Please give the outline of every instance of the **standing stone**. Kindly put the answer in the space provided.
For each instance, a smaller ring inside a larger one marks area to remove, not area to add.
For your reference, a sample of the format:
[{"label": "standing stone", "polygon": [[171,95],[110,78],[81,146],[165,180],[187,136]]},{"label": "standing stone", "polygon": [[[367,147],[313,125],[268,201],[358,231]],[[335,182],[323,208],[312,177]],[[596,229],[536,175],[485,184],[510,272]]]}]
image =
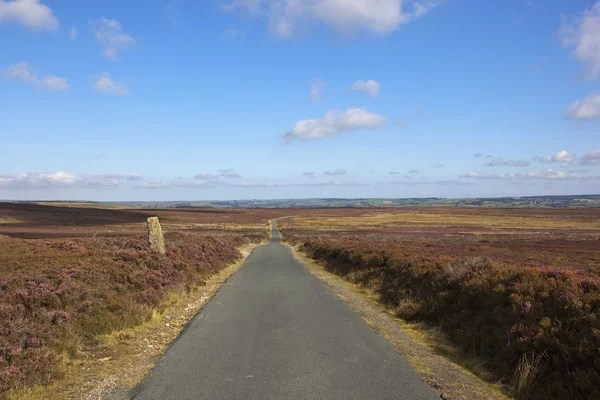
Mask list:
[{"label": "standing stone", "polygon": [[166,252],[162,230],[158,217],[149,217],[147,220],[149,243],[150,248],[158,250],[162,255]]}]

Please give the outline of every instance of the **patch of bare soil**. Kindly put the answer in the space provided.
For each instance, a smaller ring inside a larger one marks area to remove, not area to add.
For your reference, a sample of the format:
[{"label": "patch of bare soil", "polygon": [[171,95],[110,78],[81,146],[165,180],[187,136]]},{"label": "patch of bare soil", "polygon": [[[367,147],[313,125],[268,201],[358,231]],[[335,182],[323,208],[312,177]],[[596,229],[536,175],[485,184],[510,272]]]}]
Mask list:
[{"label": "patch of bare soil", "polygon": [[449,400],[462,399],[466,400],[481,399],[508,399],[500,385],[486,382],[465,368],[452,361],[453,359],[463,364],[469,364],[456,350],[452,348],[439,337],[439,333],[417,326],[408,324],[397,318],[376,301],[375,297],[367,291],[330,273],[293,247],[288,245],[297,259],[306,267],[308,271],[326,283],[336,294],[350,305],[373,328],[379,331],[394,345],[398,352],[406,356],[409,361],[415,368],[422,380],[439,391],[442,399]]}]

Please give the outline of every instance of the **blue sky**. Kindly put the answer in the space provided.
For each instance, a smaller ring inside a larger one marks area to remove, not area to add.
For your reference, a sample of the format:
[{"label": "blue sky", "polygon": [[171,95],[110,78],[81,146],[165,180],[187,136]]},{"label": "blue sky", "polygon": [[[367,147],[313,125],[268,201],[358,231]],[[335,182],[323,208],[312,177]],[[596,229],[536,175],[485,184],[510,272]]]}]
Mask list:
[{"label": "blue sky", "polygon": [[151,0],[144,2],[53,0],[0,0],[0,199],[175,200],[330,197],[462,197],[600,193],[600,1],[361,0]]}]

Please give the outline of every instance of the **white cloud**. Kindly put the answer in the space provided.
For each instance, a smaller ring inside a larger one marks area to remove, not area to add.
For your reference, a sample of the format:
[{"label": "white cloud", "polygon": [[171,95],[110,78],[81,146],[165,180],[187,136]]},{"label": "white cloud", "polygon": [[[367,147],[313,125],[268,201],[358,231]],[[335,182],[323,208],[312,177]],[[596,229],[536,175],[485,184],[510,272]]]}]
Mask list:
[{"label": "white cloud", "polygon": [[127,180],[132,181],[136,181],[143,180],[143,177],[138,173],[134,173],[127,176]]},{"label": "white cloud", "polygon": [[104,17],[92,23],[92,28],[96,39],[102,48],[104,56],[114,61],[118,60],[119,53],[125,51],[136,44],[136,41],[127,33],[123,33],[121,25],[116,19],[108,19]]},{"label": "white cloud", "polygon": [[238,179],[243,177],[240,174],[236,173],[234,169],[221,169],[223,170],[218,170],[218,176],[221,177],[225,179]]},{"label": "white cloud", "polygon": [[7,22],[14,22],[22,25],[29,29],[39,31],[55,31],[59,29],[60,23],[48,6],[41,4],[39,0],[16,0],[10,1],[0,0],[0,24]]},{"label": "white cloud", "polygon": [[21,80],[27,83],[38,85],[39,81],[35,72],[32,66],[26,63],[21,62],[11,65],[5,69],[3,74],[5,79],[14,80]]},{"label": "white cloud", "polygon": [[122,182],[122,176],[118,175],[109,175],[90,175],[86,177],[82,178],[77,181],[78,186],[93,188],[115,188],[119,186]]},{"label": "white cloud", "polygon": [[78,30],[74,25],[69,31],[68,35],[70,40],[76,40],[78,35]]},{"label": "white cloud", "polygon": [[460,177],[463,178],[492,180],[496,179],[503,180],[518,180],[531,179],[554,180],[575,180],[580,178],[578,176],[570,175],[565,172],[551,169],[546,169],[536,172],[503,173],[492,175],[483,175],[478,172],[470,172]]},{"label": "white cloud", "polygon": [[569,163],[573,162],[577,160],[576,155],[566,150],[562,150],[553,155],[536,156],[534,159],[535,161],[545,163]]},{"label": "white cloud", "polygon": [[302,183],[274,182],[251,182],[235,184],[224,185],[229,187],[248,188],[274,188],[297,187],[323,187],[330,186],[353,187],[359,187],[370,186],[372,184],[353,181],[346,182],[337,180],[339,181],[318,182]]},{"label": "white cloud", "polygon": [[501,158],[493,158],[490,162],[485,165],[491,167],[499,166],[520,167],[526,167],[530,165],[530,162],[525,160],[506,160],[506,161]]},{"label": "white cloud", "polygon": [[584,11],[581,17],[571,23],[564,21],[562,25],[560,34],[562,39],[562,46],[573,49],[572,55],[585,65],[586,69],[585,76],[586,79],[596,79],[600,74],[600,2],[597,2],[594,6]]},{"label": "white cloud", "polygon": [[55,76],[46,76],[42,81],[42,86],[47,89],[53,91],[62,91],[66,90],[70,87],[66,79],[61,77]]},{"label": "white cloud", "polygon": [[413,169],[409,171],[408,174],[416,174],[420,173],[420,171],[416,169]]},{"label": "white cloud", "polygon": [[506,160],[508,161],[504,161],[502,165],[504,166],[515,167],[526,167],[530,165],[530,162],[526,160]]},{"label": "white cloud", "polygon": [[415,0],[409,1],[397,0],[253,0],[230,0],[224,9],[229,12],[239,9],[248,11],[252,14],[267,17],[270,31],[277,36],[284,38],[292,37],[297,31],[299,27],[309,26],[314,22],[321,23],[332,27],[338,31],[348,34],[362,30],[374,33],[378,35],[386,35],[398,29],[401,25],[414,20],[424,15],[441,2],[437,0]]},{"label": "white cloud", "polygon": [[24,62],[20,62],[10,66],[3,71],[4,78],[10,80],[20,80],[26,83],[52,91],[63,91],[68,89],[69,85],[66,78],[51,75],[44,77],[41,82],[32,66]]},{"label": "white cloud", "polygon": [[119,186],[126,180],[138,180],[142,178],[137,174],[133,174],[128,177],[118,174],[110,174],[98,175],[94,174],[79,176],[62,171],[51,173],[23,173],[16,175],[0,175],[0,188],[21,189],[41,189],[64,188],[115,188]]},{"label": "white cloud", "polygon": [[320,102],[321,100],[321,93],[324,88],[325,88],[325,83],[321,80],[316,80],[311,84],[311,88],[309,96],[309,100],[312,102]]},{"label": "white cloud", "polygon": [[582,157],[581,158],[581,164],[586,165],[600,165],[600,148],[596,148],[598,149],[593,149],[591,150]]},{"label": "white cloud", "polygon": [[502,161],[504,161],[500,158],[494,158],[485,166],[491,166],[491,167],[495,166],[499,166],[502,165]]},{"label": "white cloud", "polygon": [[410,186],[434,185],[447,185],[466,186],[470,186],[474,185],[473,183],[456,180],[441,180],[431,181],[424,180],[420,181],[397,181],[389,182],[392,184]]},{"label": "white cloud", "polygon": [[214,181],[220,178],[229,179],[235,179],[242,178],[241,174],[236,173],[234,169],[223,169],[217,171],[219,172],[215,174],[205,173],[199,173],[194,176],[194,179],[202,181]]},{"label": "white cloud", "polygon": [[202,172],[204,173],[199,173],[194,176],[194,179],[207,181],[210,180],[214,180],[218,178],[218,176],[219,175],[206,173]]},{"label": "white cloud", "polygon": [[350,90],[354,92],[358,91],[367,93],[370,97],[375,98],[378,94],[381,86],[379,82],[372,80],[358,80],[351,86]]},{"label": "white cloud", "polygon": [[347,173],[348,172],[344,169],[338,169],[334,170],[326,170],[324,173],[324,175],[329,176],[337,176],[346,175]]},{"label": "white cloud", "polygon": [[303,120],[296,123],[289,132],[284,135],[285,140],[289,142],[295,139],[302,140],[311,140],[337,136],[342,133],[347,133],[362,129],[374,129],[381,128],[387,122],[387,117],[368,112],[365,108],[350,108],[345,111],[330,111],[323,117],[319,119],[313,119]]},{"label": "white cloud", "polygon": [[317,173],[309,171],[306,171],[302,173],[302,175],[311,179],[315,177]]},{"label": "white cloud", "polygon": [[107,72],[98,77],[95,82],[93,86],[95,91],[100,92],[111,94],[120,95],[125,95],[129,94],[129,90],[121,83],[115,83]]},{"label": "white cloud", "polygon": [[[572,119],[589,119],[600,118],[600,94],[594,93],[581,100],[578,100],[571,104],[567,110],[567,116]],[[600,48],[598,50],[600,53]]]},{"label": "white cloud", "polygon": [[135,185],[136,188],[149,189],[157,189],[170,188],[171,186],[172,185],[168,182],[164,182],[152,181],[154,182],[149,182],[141,184]]}]

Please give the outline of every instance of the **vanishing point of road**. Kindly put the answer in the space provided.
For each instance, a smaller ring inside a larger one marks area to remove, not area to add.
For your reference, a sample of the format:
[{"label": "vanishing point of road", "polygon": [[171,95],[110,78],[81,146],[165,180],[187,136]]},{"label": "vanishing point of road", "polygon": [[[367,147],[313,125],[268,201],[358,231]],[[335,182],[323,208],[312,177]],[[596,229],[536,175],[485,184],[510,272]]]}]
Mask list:
[{"label": "vanishing point of road", "polygon": [[278,230],[274,222],[271,242],[256,248],[244,264],[224,285],[168,349],[146,380],[133,390],[131,397],[137,400],[236,399],[250,400],[255,399],[439,399],[439,394],[422,382],[410,364],[387,340],[371,327],[324,283],[312,275],[293,256],[289,248],[281,244]]}]

